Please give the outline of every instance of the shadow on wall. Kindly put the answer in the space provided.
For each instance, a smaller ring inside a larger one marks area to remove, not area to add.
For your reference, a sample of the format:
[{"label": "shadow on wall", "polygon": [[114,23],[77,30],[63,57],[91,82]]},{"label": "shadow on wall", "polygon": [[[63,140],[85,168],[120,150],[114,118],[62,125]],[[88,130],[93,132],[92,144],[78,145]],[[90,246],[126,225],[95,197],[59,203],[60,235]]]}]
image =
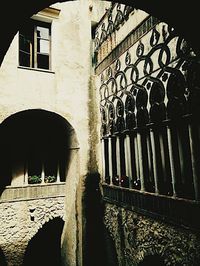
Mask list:
[{"label": "shadow on wall", "polygon": [[106,228],[103,222],[104,212],[104,204],[103,204],[100,190],[99,186],[100,180],[100,175],[97,173],[93,173],[87,175],[86,181],[85,202],[85,206],[86,228],[85,251],[84,265],[91,266],[118,266],[117,258],[117,254],[115,248],[114,242]]},{"label": "shadow on wall", "polygon": [[164,261],[161,257],[162,256],[156,255],[149,255],[145,257],[143,261],[138,264],[138,266],[152,266],[150,265],[155,266],[165,266]]},{"label": "shadow on wall", "polygon": [[38,232],[30,241],[27,247],[24,258],[23,266],[42,266],[46,265],[51,266],[61,266],[61,236],[63,228],[64,222],[61,218],[55,218],[49,222],[44,225]]},{"label": "shadow on wall", "polygon": [[1,248],[0,249],[0,266],[7,266],[6,259],[4,254]]}]

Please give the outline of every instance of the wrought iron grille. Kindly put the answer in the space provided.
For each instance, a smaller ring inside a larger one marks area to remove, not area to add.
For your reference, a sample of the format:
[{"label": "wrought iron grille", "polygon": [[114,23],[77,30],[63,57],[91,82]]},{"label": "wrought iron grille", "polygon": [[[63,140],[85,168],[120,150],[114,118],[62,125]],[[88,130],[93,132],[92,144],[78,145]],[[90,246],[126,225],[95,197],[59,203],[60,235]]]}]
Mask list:
[{"label": "wrought iron grille", "polygon": [[200,169],[199,165],[200,159],[200,142],[198,114],[200,110],[200,65],[197,57],[183,38],[179,37],[174,29],[162,22],[157,21],[156,25],[131,44],[128,50],[121,46],[121,55],[100,73],[101,84],[99,89],[100,97],[101,127],[103,163],[103,181],[111,186],[116,186],[145,191],[161,195],[190,199],[198,201],[200,197]]}]

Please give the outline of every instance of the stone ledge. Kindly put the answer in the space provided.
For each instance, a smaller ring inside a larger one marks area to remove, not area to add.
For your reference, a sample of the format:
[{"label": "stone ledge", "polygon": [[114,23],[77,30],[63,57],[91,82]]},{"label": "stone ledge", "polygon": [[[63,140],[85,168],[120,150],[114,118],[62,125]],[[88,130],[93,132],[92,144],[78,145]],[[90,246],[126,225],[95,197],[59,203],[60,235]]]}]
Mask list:
[{"label": "stone ledge", "polygon": [[57,197],[64,197],[65,195],[65,183],[61,183],[59,184],[53,184],[37,185],[33,185],[17,187],[6,187],[2,193],[0,197],[0,202],[16,201],[42,198]]},{"label": "stone ledge", "polygon": [[192,229],[196,231],[200,231],[200,218],[198,214],[200,211],[200,206],[199,202],[191,200],[187,200],[179,198],[175,198],[167,196],[158,195],[151,193],[134,190],[118,187],[113,186],[103,185],[103,198],[105,202],[108,202],[117,206],[125,208],[139,213],[145,215],[183,227]]}]

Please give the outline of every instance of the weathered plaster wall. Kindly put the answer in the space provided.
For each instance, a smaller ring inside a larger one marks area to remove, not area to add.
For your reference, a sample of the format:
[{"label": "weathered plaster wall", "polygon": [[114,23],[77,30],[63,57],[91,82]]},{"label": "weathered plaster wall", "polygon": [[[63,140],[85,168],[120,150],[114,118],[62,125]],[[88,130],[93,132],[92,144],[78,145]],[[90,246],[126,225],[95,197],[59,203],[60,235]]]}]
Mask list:
[{"label": "weathered plaster wall", "polygon": [[114,241],[118,259],[119,265],[125,265],[129,266],[136,265],[143,260],[145,256],[158,254],[164,259],[165,265],[169,266],[174,265],[196,266],[199,265],[200,253],[200,236],[185,229],[178,227],[166,224],[164,222],[158,221],[128,210],[106,203],[104,221],[105,225]]},{"label": "weathered plaster wall", "polygon": [[8,266],[12,266],[21,265],[24,255],[28,243],[31,239],[38,231],[44,224],[56,217],[60,217],[65,221],[64,201],[64,197],[59,197],[55,198],[51,198],[21,201],[17,202],[5,202],[0,204],[0,211],[1,215],[0,222],[1,225],[0,230],[0,244],[1,248],[5,255],[8,265]]},{"label": "weathered plaster wall", "polygon": [[[64,265],[82,265],[82,239],[84,239],[84,232],[85,216],[82,206],[83,200],[82,193],[85,189],[85,179],[89,171],[98,171],[97,163],[98,159],[95,156],[96,147],[92,152],[89,152],[91,146],[96,145],[97,139],[96,127],[95,123],[98,123],[98,118],[93,119],[93,115],[97,110],[95,106],[95,96],[92,92],[93,87],[90,82],[91,66],[91,22],[97,21],[101,15],[96,6],[97,2],[102,11],[111,3],[98,3],[99,1],[89,1],[81,0],[76,2],[58,3],[52,6],[61,10],[58,18],[52,21],[52,69],[48,72],[25,69],[18,67],[18,33],[14,38],[2,64],[0,72],[0,123],[9,116],[23,110],[40,109],[50,111],[60,115],[66,119],[71,125],[75,132],[77,138],[76,145],[72,149],[66,184],[66,196],[64,200],[65,206],[62,212],[66,213],[64,228],[62,238],[62,257]],[[13,259],[16,259],[17,254],[23,253],[30,237],[28,235],[23,241],[16,233],[7,243],[7,236],[5,232],[2,234],[3,244],[2,248],[5,253],[6,257],[9,257],[9,251],[14,249],[12,241],[17,239],[17,243],[25,243],[21,246],[15,248],[16,254]],[[3,224],[5,223],[7,215],[9,220],[11,216],[15,217],[16,206],[19,206],[19,211],[23,213],[23,219],[25,224],[28,218],[26,208],[29,209],[23,201],[10,206],[0,205],[4,216]],[[17,219],[13,231],[19,226],[23,227]],[[10,222],[4,225],[8,230],[11,225]],[[44,215],[48,215],[47,207],[44,211]],[[41,202],[35,202],[35,206],[37,206]],[[26,225],[24,230],[30,228]],[[21,215],[17,212],[17,217]],[[7,208],[10,213],[6,212]],[[12,228],[10,232],[12,235]]]},{"label": "weathered plaster wall", "polygon": [[[90,70],[89,65],[90,39],[90,22],[88,14],[89,10],[87,1],[72,2],[53,5],[57,8],[61,10],[58,19],[54,19],[52,23],[52,72],[44,72],[20,68],[18,66],[18,35],[16,35],[7,53],[0,72],[0,122],[11,115],[23,110],[36,109],[41,109],[57,113],[66,119],[72,126],[75,131],[79,144],[72,148],[76,149],[71,155],[66,186],[65,209],[63,199],[62,202],[62,215],[66,212],[66,219],[64,229],[62,244],[63,254],[64,260],[67,265],[75,265],[78,256],[81,262],[81,245],[82,237],[81,233],[82,223],[81,219],[76,217],[81,216],[81,198],[82,190],[81,181],[87,173],[88,154],[89,150],[88,143],[89,134],[88,119],[88,86]],[[26,214],[29,208],[28,203],[19,202],[6,207],[1,204],[2,212],[5,219],[0,223],[7,228],[2,232],[2,248],[6,256],[10,260],[19,260],[30,238],[30,233],[33,236],[36,231],[30,221],[30,227],[27,221],[30,217]],[[48,216],[52,210],[47,201],[47,205],[43,202],[35,201],[36,211],[40,205],[45,206],[41,215]],[[77,229],[77,219],[79,219],[79,229]],[[80,251],[77,256],[77,245]],[[79,197],[77,202],[77,193]],[[6,210],[10,212],[9,216]]]},{"label": "weathered plaster wall", "polygon": [[88,142],[88,109],[87,105],[88,101],[89,62],[90,34],[90,23],[88,13],[89,11],[87,2],[77,1],[67,3],[55,4],[54,7],[61,9],[58,19],[54,19],[52,23],[52,72],[44,72],[19,68],[18,65],[18,33],[15,37],[7,53],[0,72],[0,122],[11,115],[22,110],[33,109],[42,109],[54,112],[64,117],[72,126],[75,130],[81,147],[81,173],[85,174],[87,166]]}]

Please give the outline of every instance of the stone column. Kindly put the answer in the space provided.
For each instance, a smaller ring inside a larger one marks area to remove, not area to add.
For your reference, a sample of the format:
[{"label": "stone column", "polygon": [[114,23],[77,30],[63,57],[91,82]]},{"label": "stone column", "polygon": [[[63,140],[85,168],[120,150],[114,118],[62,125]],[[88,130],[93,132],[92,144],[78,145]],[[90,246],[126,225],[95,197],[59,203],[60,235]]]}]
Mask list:
[{"label": "stone column", "polygon": [[116,154],[117,168],[117,175],[119,179],[119,183],[120,183],[121,175],[121,166],[120,151],[120,138],[118,135],[116,138]]},{"label": "stone column", "polygon": [[172,134],[170,126],[167,126],[167,133],[168,143],[169,153],[170,165],[172,180],[173,196],[175,197],[177,196],[176,183],[176,176],[175,165],[173,153],[172,136]]},{"label": "stone column", "polygon": [[143,151],[143,147],[142,134],[141,132],[137,132],[137,136],[138,150],[138,159],[139,163],[140,177],[141,187],[141,191],[145,191],[145,173],[144,164]]},{"label": "stone column", "polygon": [[140,173],[139,162],[138,147],[138,140],[137,135],[138,134],[134,135],[134,144],[135,160],[136,179],[138,179],[136,180],[140,179]]},{"label": "stone column", "polygon": [[[196,149],[199,149],[199,147],[198,143],[195,142],[194,132],[195,130],[198,132],[198,128],[189,124],[189,136],[190,142],[191,156],[192,168],[193,176],[194,190],[195,196],[195,200],[199,201],[200,199],[200,179],[199,181],[200,173],[200,164],[199,166],[200,161],[199,154],[196,154]],[[196,134],[198,135],[198,133]]]},{"label": "stone column", "polygon": [[109,172],[110,180],[110,184],[113,185],[113,169],[112,154],[112,137],[109,137],[108,140],[108,150],[109,166]]},{"label": "stone column", "polygon": [[45,179],[44,181],[45,177],[44,165],[42,165],[41,179],[41,183],[44,184],[45,183]]},{"label": "stone column", "polygon": [[102,181],[105,182],[105,173],[106,175],[105,170],[105,146],[104,139],[102,139],[101,142],[102,150],[101,148],[102,160]]},{"label": "stone column", "polygon": [[28,185],[28,168],[26,165],[24,175],[24,185]]},{"label": "stone column", "polygon": [[57,171],[57,175],[56,182],[59,183],[60,183],[60,171],[59,164],[58,162]]},{"label": "stone column", "polygon": [[125,159],[126,173],[127,177],[128,175],[129,181],[129,187],[132,187],[132,182],[133,176],[132,171],[131,154],[131,141],[130,136],[128,133],[125,138]]},{"label": "stone column", "polygon": [[155,139],[156,137],[154,131],[153,133],[153,129],[151,129],[150,132],[150,136],[152,149],[153,161],[153,171],[154,175],[155,189],[155,193],[159,194],[159,184],[158,177],[159,179],[158,168],[158,163],[157,156],[156,147],[156,143]]}]

